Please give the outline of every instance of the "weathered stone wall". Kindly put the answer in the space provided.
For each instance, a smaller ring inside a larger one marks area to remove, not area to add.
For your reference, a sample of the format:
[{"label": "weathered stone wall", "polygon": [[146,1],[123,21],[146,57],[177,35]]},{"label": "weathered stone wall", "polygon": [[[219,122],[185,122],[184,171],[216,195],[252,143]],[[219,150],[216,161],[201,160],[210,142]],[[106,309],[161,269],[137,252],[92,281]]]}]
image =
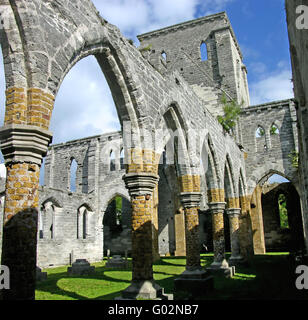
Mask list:
[{"label": "weathered stone wall", "polygon": [[[298,193],[291,183],[278,184],[264,185],[262,189],[262,206],[264,230],[266,251],[295,251],[304,249],[303,224],[301,215],[300,200]],[[278,201],[278,197],[281,194],[285,195],[286,202],[286,206],[288,218],[288,228],[282,228],[280,224],[280,219]]]},{"label": "weathered stone wall", "polygon": [[[183,23],[137,36],[141,43],[140,49],[144,55],[155,68],[164,74],[172,71],[177,70],[191,86],[195,91],[206,103],[207,108],[215,115],[223,112],[219,103],[224,91],[232,98],[241,103],[243,99],[244,106],[249,106],[249,95],[247,83],[246,69],[242,61],[242,54],[227,16],[223,12]],[[207,50],[207,60],[202,60],[200,47],[202,43],[205,43]],[[163,52],[166,56],[166,61],[162,56]]]},{"label": "weathered stone wall", "polygon": [[[278,101],[261,105],[249,107],[242,110],[239,123],[241,135],[241,139],[244,150],[247,153],[245,163],[248,194],[251,194],[258,183],[267,178],[270,174],[277,173],[285,177],[294,183],[295,186],[298,186],[298,170],[292,166],[290,155],[294,151],[298,150],[297,124],[296,115],[296,111],[292,100],[287,100],[283,101]],[[273,124],[277,126],[279,134],[274,135],[269,132]],[[256,132],[259,126],[264,129],[264,135],[260,137],[256,137]]]},{"label": "weathered stone wall", "polygon": [[[102,217],[101,213],[92,208],[92,203],[95,203],[93,195],[87,195],[79,193],[73,193],[63,190],[45,187],[41,187],[39,192],[40,204],[40,209],[38,235],[37,264],[41,267],[45,267],[70,264],[73,260],[82,258],[91,261],[100,261],[103,257],[103,246]],[[78,226],[78,209],[83,206],[87,208],[86,235],[86,239],[77,234]],[[53,205],[54,213],[52,213],[52,209],[46,209],[46,214],[44,214],[43,207],[49,204]],[[50,236],[50,229],[51,223],[47,224],[47,220],[52,220],[52,229],[53,237]]]},{"label": "weathered stone wall", "polygon": [[[178,238],[187,231],[186,247],[191,267],[198,264],[196,239],[206,237],[206,231],[197,232],[199,221],[198,209],[206,210],[217,194],[219,202],[230,202],[240,196],[239,182],[242,177],[242,196],[251,195],[259,180],[270,172],[280,172],[296,183],[296,173],[290,166],[289,153],[296,149],[296,130],[294,109],[290,101],[243,109],[235,137],[226,134],[215,117],[221,110],[220,99],[223,93],[239,102],[244,101],[244,108],[249,105],[246,71],[237,41],[225,12],[139,36],[142,45],[139,50],[126,39],[117,28],[103,19],[89,0],[81,0],[61,2],[34,0],[30,2],[23,0],[13,2],[4,0],[2,8],[9,19],[2,30],[1,44],[3,51],[6,80],[6,94],[5,141],[12,144],[23,139],[16,136],[16,126],[23,132],[30,132],[31,155],[27,154],[27,148],[13,151],[2,143],[8,172],[5,209],[6,221],[25,207],[53,210],[53,220],[44,220],[49,227],[53,226],[51,239],[41,238],[38,231],[38,263],[44,266],[51,264],[67,264],[71,252],[90,261],[100,260],[103,255],[103,218],[110,201],[117,195],[132,199],[132,233],[135,262],[133,276],[137,279],[151,279],[152,253],[155,247],[151,236],[157,225],[161,234],[161,252],[185,251]],[[134,133],[130,144],[122,145],[120,132],[68,142],[51,147],[46,158],[45,186],[37,197],[39,165],[51,136],[48,130],[55,98],[65,76],[77,62],[88,55],[94,55],[106,78],[113,96],[123,131],[129,121]],[[152,193],[153,179],[158,172],[156,159],[160,157],[169,137],[159,130],[181,131],[181,147],[186,162],[177,166],[173,179],[161,177],[161,208],[158,212],[158,225],[155,221],[156,203]],[[267,150],[262,149],[261,143],[256,147],[255,134],[252,130],[259,121],[266,126]],[[181,191],[190,194],[201,193],[201,202],[193,201],[184,209],[178,204]],[[70,190],[69,170],[72,159],[77,160],[76,193]],[[141,179],[146,186],[138,186],[140,193],[136,196],[131,176],[127,176],[129,195],[122,178],[125,172]],[[279,139],[268,139],[268,126],[274,117],[277,121],[280,132]],[[203,145],[211,154],[205,172],[198,170]],[[87,209],[87,238],[80,238],[80,217]],[[187,145],[203,130],[204,139],[201,146],[192,151]],[[126,171],[121,167],[119,157],[123,145],[127,159],[140,160],[129,164]],[[201,61],[200,49],[201,42],[207,43],[208,61]],[[9,234],[5,250],[9,255],[14,244],[14,237]],[[219,238],[224,229],[222,211],[219,212],[218,230]],[[110,150],[115,152],[115,171],[110,170]],[[18,170],[28,169],[22,187]],[[180,223],[173,222],[175,212],[183,218]],[[26,269],[34,276],[32,258]],[[178,187],[170,199],[168,193],[176,183]],[[146,263],[137,255],[146,250]],[[155,143],[151,145],[148,140],[158,132]],[[211,200],[205,194],[210,190],[214,190]],[[162,61],[163,50],[167,55],[167,62]],[[33,142],[38,136],[41,140],[38,146]],[[9,263],[15,265],[11,254]],[[245,154],[237,142],[244,146]],[[151,44],[150,50],[142,50]]]},{"label": "weathered stone wall", "polygon": [[[287,23],[290,46],[290,51],[292,67],[294,91],[297,109],[299,139],[300,175],[300,190],[304,228],[305,239],[306,243],[306,249],[308,246],[308,240],[307,236],[308,228],[308,163],[308,143],[307,139],[308,135],[308,81],[307,72],[308,68],[307,47],[308,37],[307,30],[301,26],[300,28],[296,28],[296,21],[299,16],[296,12],[296,8],[300,5],[307,5],[307,1],[295,0],[285,0],[286,7]],[[305,17],[305,21],[301,21],[300,24],[305,23],[307,24],[307,17]]]}]

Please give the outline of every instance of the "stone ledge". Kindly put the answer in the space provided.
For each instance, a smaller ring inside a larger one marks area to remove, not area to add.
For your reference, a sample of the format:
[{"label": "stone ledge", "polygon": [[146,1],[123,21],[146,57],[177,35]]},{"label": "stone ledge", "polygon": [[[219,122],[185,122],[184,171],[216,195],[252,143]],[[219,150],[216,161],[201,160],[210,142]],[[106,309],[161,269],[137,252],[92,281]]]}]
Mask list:
[{"label": "stone ledge", "polygon": [[24,125],[10,124],[11,125],[6,125],[0,128],[0,138],[1,142],[0,147],[4,157],[5,163],[18,162],[29,162],[41,165],[42,158],[46,155],[49,143],[51,143],[52,139],[52,133],[48,131],[35,126],[28,125]]},{"label": "stone ledge", "polygon": [[199,207],[202,194],[199,192],[182,192],[180,195],[180,199],[182,204],[184,208]]},{"label": "stone ledge", "polygon": [[135,196],[151,194],[156,186],[159,179],[159,176],[151,173],[144,173],[140,172],[142,173],[133,173],[125,174],[123,177],[127,190],[128,189],[130,196]]}]

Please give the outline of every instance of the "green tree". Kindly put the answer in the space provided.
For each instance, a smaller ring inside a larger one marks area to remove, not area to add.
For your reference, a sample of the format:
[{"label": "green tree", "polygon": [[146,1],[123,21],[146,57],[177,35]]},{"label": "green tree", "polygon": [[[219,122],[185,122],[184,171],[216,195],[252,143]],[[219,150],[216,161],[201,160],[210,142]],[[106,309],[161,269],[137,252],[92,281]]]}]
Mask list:
[{"label": "green tree", "polygon": [[298,168],[299,164],[299,153],[295,150],[293,150],[289,155],[290,161],[291,159],[292,167],[297,168]]},{"label": "green tree", "polygon": [[223,116],[220,115],[217,117],[218,121],[228,133],[232,132],[232,130],[235,126],[240,114],[241,110],[241,105],[238,105],[236,101],[232,100],[228,100],[224,94],[221,99],[221,103],[223,104],[223,108],[224,114]]}]

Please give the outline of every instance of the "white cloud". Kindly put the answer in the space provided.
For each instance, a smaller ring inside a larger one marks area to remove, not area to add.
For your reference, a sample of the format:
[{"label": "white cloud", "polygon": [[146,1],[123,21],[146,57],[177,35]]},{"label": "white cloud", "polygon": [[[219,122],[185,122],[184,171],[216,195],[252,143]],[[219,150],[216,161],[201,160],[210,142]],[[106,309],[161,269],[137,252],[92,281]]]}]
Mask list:
[{"label": "white cloud", "polygon": [[61,86],[58,94],[56,98],[55,105],[51,122],[50,129],[54,134],[54,143],[85,137],[112,131],[119,130],[120,126],[113,100],[110,90],[103,74],[95,58],[91,56],[80,61],[68,74],[65,78]]},{"label": "white cloud", "polygon": [[[50,129],[54,135],[53,144],[69,140],[121,129],[111,93],[103,74],[94,57],[89,57],[77,63],[64,79],[56,99]],[[221,11],[225,5],[236,0],[111,0],[92,0],[102,16],[110,22],[118,26],[123,34],[132,38],[139,34],[195,18],[198,16]],[[4,78],[2,54],[0,60],[0,120],[3,124],[4,114]]]},{"label": "white cloud", "polygon": [[220,11],[229,3],[233,2],[235,0],[112,0],[92,0],[94,4],[102,16],[111,23],[119,27],[122,33],[129,37],[135,37],[136,35],[185,21],[193,19],[199,14],[206,15]]},{"label": "white cloud", "polygon": [[275,72],[268,74],[263,75],[261,79],[254,82],[250,84],[250,95],[251,105],[255,105],[277,100],[281,100],[286,99],[293,98],[293,86],[291,80],[292,76],[290,70],[286,69],[282,69],[278,68]]}]

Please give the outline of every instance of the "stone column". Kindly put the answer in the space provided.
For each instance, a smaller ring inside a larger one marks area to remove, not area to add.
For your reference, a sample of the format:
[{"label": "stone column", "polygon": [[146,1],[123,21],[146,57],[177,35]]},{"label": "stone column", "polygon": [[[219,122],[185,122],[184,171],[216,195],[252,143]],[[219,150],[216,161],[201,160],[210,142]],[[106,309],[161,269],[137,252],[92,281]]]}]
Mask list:
[{"label": "stone column", "polygon": [[194,273],[200,271],[201,268],[200,263],[200,252],[199,229],[199,223],[198,210],[200,206],[201,193],[197,192],[184,192],[180,194],[182,204],[184,208],[185,220],[185,232],[186,254],[186,269],[185,273],[188,274],[192,272]]},{"label": "stone column", "polygon": [[0,129],[1,143],[1,148],[5,161],[7,171],[5,197],[3,234],[2,251],[2,259],[1,264],[9,267],[10,273],[10,289],[2,291],[2,298],[5,300],[26,300],[35,298],[36,260],[37,231],[38,217],[38,193],[40,169],[42,159],[46,154],[48,145],[52,136],[50,132],[36,126],[20,124],[8,124]]},{"label": "stone column", "polygon": [[180,298],[183,293],[188,294],[193,297],[199,294],[200,292],[207,293],[213,290],[213,277],[205,270],[201,268],[200,259],[199,223],[198,209],[200,205],[201,193],[199,192],[183,192],[180,194],[181,202],[184,208],[185,220],[185,231],[186,253],[186,269],[174,282],[174,294],[176,299]]},{"label": "stone column", "polygon": [[224,225],[224,221],[223,216],[226,204],[225,202],[212,202],[208,204],[211,211],[212,217],[213,240],[214,254],[214,260],[209,269],[227,269],[229,266],[225,258],[225,248]]},{"label": "stone column", "polygon": [[230,266],[235,266],[240,265],[243,260],[243,259],[240,253],[239,229],[239,216],[241,212],[241,208],[230,208],[226,210],[229,218],[230,231],[231,247],[231,256],[228,262]]},{"label": "stone column", "polygon": [[127,289],[122,292],[122,298],[131,299],[143,298],[144,299],[154,299],[162,294],[162,290],[158,285],[154,283],[153,276],[153,239],[152,235],[153,221],[153,191],[157,184],[159,178],[157,174],[140,172],[138,173],[128,173],[123,178],[127,188],[131,197],[132,209],[132,283]]}]

